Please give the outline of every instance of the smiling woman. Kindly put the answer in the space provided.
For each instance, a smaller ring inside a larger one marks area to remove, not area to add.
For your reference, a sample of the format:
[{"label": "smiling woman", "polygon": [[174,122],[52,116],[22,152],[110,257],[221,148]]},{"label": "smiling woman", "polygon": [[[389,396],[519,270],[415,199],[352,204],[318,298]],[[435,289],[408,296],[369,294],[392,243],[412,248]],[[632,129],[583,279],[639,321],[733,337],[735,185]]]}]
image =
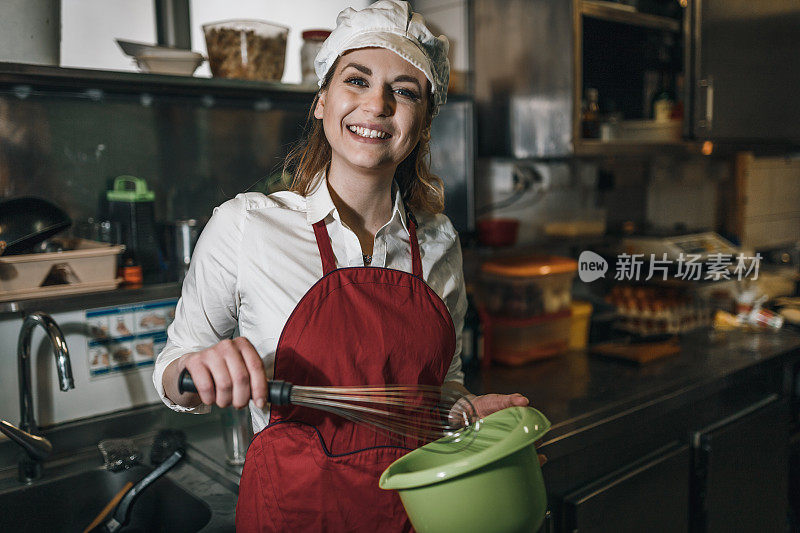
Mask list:
[{"label": "smiling woman", "polygon": [[[166,404],[180,411],[205,410],[209,404],[249,406],[257,434],[249,448],[241,480],[237,508],[237,531],[408,531],[411,527],[396,493],[378,489],[379,475],[390,463],[421,443],[415,439],[396,440],[328,413],[290,405],[266,405],[267,378],[305,386],[403,384],[444,387],[471,398],[480,416],[529,401],[520,395],[471,395],[463,386],[459,348],[466,306],[460,243],[452,224],[442,213],[442,181],[431,174],[427,162],[431,120],[445,100],[449,69],[446,37],[435,37],[405,1],[381,0],[360,11],[349,9],[340,12],[336,28],[322,46],[315,62],[320,88],[310,112],[306,136],[285,163],[295,177],[291,190],[271,194],[245,193],[219,207],[197,243],[167,344],[156,363],[154,382]],[[179,391],[178,376],[186,369],[192,378],[198,393]],[[242,337],[229,339],[237,325]]]}]

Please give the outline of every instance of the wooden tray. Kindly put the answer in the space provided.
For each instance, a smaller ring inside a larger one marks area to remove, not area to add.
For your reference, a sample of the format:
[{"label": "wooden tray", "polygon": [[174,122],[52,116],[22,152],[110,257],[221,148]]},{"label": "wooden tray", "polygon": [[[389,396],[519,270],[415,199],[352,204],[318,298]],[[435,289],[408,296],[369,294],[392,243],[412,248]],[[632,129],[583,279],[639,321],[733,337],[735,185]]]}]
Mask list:
[{"label": "wooden tray", "polygon": [[675,355],[680,352],[680,345],[676,338],[667,341],[657,342],[621,343],[607,343],[597,344],[590,347],[590,353],[604,357],[624,360],[636,364],[644,364],[667,357]]}]

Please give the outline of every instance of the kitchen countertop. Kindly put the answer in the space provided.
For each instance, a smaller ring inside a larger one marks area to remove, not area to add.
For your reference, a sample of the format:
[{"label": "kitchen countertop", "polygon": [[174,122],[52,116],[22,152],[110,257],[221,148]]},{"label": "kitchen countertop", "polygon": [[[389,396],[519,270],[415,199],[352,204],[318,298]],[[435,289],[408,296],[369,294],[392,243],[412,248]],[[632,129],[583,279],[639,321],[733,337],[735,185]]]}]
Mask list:
[{"label": "kitchen countertop", "polygon": [[[543,412],[553,424],[540,447],[553,459],[559,452],[557,445],[564,439],[652,405],[676,398],[709,393],[740,373],[781,356],[800,349],[800,334],[790,330],[759,334],[736,332],[721,335],[705,330],[682,337],[680,354],[641,366],[589,355],[586,351],[573,351],[563,356],[518,367],[496,366],[467,374],[467,386],[475,393],[522,393],[531,400],[531,405]],[[185,429],[190,445],[216,466],[229,482],[237,483],[242,468],[225,465],[223,444],[218,424],[198,425]]]},{"label": "kitchen countertop", "polygon": [[[779,363],[783,355],[800,353],[800,334],[789,330],[776,333],[757,334],[734,332],[721,336],[709,331],[702,331],[682,337],[679,355],[641,366],[595,357],[584,351],[573,351],[559,357],[518,367],[495,367],[467,373],[467,386],[475,393],[522,393],[554,424],[539,448],[552,460],[573,448],[562,444],[582,440],[569,438],[669,401],[687,402],[722,388],[731,380],[756,371],[759,366]],[[85,453],[90,442],[92,457],[98,457],[94,445],[101,438],[125,436],[130,427],[138,427],[139,440],[149,440],[157,427],[179,427],[186,433],[189,446],[189,461],[167,475],[208,503],[213,511],[212,521],[203,531],[232,530],[236,496],[241,467],[226,465],[218,410],[212,415],[189,416],[174,413],[160,405],[69,423],[45,432],[61,454],[80,447]],[[6,465],[0,464],[0,471],[12,476],[17,450],[12,443],[0,442],[0,453]]]},{"label": "kitchen countertop", "polygon": [[777,357],[800,349],[800,334],[790,330],[768,333],[731,332],[726,334],[718,334],[710,330],[701,330],[680,338],[681,350],[677,355],[640,366],[590,355],[585,351],[573,351],[562,356],[517,367],[494,367],[468,373],[466,381],[468,389],[477,394],[518,392],[528,397],[532,406],[544,413],[552,423],[552,428],[544,438],[541,447],[550,457],[560,453],[559,445],[568,438],[589,429],[596,429],[602,424],[665,402],[707,395],[748,370],[754,370],[757,366],[771,362]]}]

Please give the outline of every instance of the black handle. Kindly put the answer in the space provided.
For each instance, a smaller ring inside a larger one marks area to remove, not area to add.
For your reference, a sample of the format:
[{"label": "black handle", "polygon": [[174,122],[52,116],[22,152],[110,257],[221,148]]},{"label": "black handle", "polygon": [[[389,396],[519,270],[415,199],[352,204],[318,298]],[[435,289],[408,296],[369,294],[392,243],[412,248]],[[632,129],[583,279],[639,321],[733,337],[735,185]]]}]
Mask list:
[{"label": "black handle", "polygon": [[[277,380],[271,380],[267,382],[268,394],[268,402],[275,405],[286,405],[291,404],[291,392],[293,385],[288,382]],[[194,393],[198,392],[193,380],[187,369],[184,369],[179,376],[178,385],[178,390],[181,395],[188,392]]]},{"label": "black handle", "polygon": [[181,373],[179,377],[178,388],[179,394],[184,394],[188,392],[194,393],[198,392],[196,388],[192,378],[187,369],[184,369]]},{"label": "black handle", "polygon": [[112,518],[105,525],[108,530],[112,532],[128,523],[131,508],[137,498],[145,489],[162,476],[182,459],[185,453],[182,449],[177,450],[159,466],[132,487],[121,500]]}]

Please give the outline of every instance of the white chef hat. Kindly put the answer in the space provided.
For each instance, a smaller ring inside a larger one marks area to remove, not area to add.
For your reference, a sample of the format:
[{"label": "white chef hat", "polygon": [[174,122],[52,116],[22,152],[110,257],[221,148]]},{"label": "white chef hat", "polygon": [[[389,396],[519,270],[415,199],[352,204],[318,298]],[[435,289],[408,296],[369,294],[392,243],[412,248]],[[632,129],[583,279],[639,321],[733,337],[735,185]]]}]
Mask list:
[{"label": "white chef hat", "polygon": [[361,10],[347,8],[339,13],[336,27],[324,43],[315,60],[315,70],[321,87],[329,70],[338,57],[347,51],[367,47],[379,47],[393,51],[424,73],[431,84],[431,90],[434,103],[434,116],[438,111],[438,107],[446,101],[450,65],[448,58],[449,42],[446,36],[435,37],[425,25],[424,18],[418,13],[412,12],[408,2],[400,0],[380,0]]}]

